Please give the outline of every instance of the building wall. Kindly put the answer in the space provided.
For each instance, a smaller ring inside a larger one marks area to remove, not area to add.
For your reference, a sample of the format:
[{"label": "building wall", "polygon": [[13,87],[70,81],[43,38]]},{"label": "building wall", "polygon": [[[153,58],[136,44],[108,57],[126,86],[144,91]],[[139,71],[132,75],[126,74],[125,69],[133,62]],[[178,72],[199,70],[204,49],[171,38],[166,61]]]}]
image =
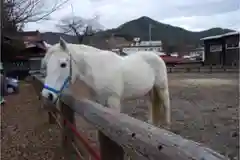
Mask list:
[{"label": "building wall", "polygon": [[18,60],[20,61],[6,62],[3,63],[4,69],[6,73],[16,71],[28,71],[30,67],[29,65],[29,61],[25,60]]},{"label": "building wall", "polygon": [[223,60],[224,46],[224,41],[221,39],[215,39],[213,40],[208,40],[204,41],[204,45],[205,45],[204,49],[205,55],[205,59],[204,64],[209,65],[221,65]]},{"label": "building wall", "polygon": [[239,65],[239,53],[240,51],[239,46],[238,48],[230,49],[226,49],[226,54],[225,65]]},{"label": "building wall", "polygon": [[[205,54],[205,60],[204,64],[208,65],[212,64],[213,65],[239,65],[239,35],[228,35],[230,36],[219,37],[221,38],[209,39],[204,41],[205,47],[204,46]],[[215,46],[220,46],[220,48],[219,48]],[[219,49],[221,50],[216,50]],[[215,52],[214,50],[215,48]]]},{"label": "building wall", "polygon": [[225,65],[239,65],[239,46],[240,48],[239,43],[239,35],[233,35],[235,36],[231,36],[225,37]]},{"label": "building wall", "polygon": [[33,58],[29,59],[29,65],[30,69],[28,70],[33,71],[39,71],[41,69],[41,65],[42,57],[37,57],[39,58]]}]

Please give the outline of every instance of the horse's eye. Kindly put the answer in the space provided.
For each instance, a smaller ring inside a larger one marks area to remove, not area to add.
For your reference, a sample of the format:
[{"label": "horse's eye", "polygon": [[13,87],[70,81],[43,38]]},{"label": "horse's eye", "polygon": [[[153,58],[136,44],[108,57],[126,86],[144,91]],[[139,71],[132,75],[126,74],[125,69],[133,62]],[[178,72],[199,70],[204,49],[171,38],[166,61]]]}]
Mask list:
[{"label": "horse's eye", "polygon": [[66,67],[66,63],[61,63],[60,66],[61,68],[65,68]]}]

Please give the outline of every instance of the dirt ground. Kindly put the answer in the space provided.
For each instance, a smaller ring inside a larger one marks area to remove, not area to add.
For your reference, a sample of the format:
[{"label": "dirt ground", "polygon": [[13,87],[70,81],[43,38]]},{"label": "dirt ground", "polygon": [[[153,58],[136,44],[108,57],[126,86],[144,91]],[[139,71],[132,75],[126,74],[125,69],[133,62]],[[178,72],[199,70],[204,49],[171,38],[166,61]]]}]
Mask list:
[{"label": "dirt ground", "polygon": [[[200,142],[224,155],[226,155],[233,159],[238,159],[239,145],[239,103],[238,74],[206,74],[198,73],[184,74],[174,73],[169,75],[169,82],[170,98],[172,110],[172,124],[171,129],[174,133],[179,134],[184,137],[195,141]],[[135,107],[131,104],[125,103],[125,112],[134,117],[146,121],[148,117],[148,110],[144,102],[143,102]]]},{"label": "dirt ground", "polygon": [[[239,146],[238,103],[239,96],[238,85],[238,74],[202,74],[197,73],[185,74],[173,73],[169,75],[169,86],[171,99],[172,115],[172,131],[186,138],[200,142],[224,155],[226,155],[233,159],[237,159]],[[60,130],[54,125],[49,125],[47,115],[39,112],[38,107],[39,103],[32,87],[25,83],[21,85],[20,94],[6,97],[7,103],[1,107],[1,142],[2,140],[1,157],[3,160],[26,159],[61,159],[63,156],[61,148]],[[132,116],[145,121],[148,119],[148,110],[143,99],[143,102],[126,102],[124,105],[124,112]],[[88,126],[89,131],[84,133],[89,137],[90,141],[94,142],[95,138],[94,130]],[[80,130],[84,131],[87,127],[82,124],[78,124]],[[80,117],[76,116],[78,121]]]},{"label": "dirt ground", "polygon": [[33,88],[30,84],[25,83],[21,83],[20,88],[20,94],[5,96],[6,104],[1,106],[1,160],[59,160],[63,158],[63,151],[61,147],[61,142],[60,131],[56,125],[52,125],[48,123],[48,118],[46,114],[38,110],[39,105],[40,105]]}]

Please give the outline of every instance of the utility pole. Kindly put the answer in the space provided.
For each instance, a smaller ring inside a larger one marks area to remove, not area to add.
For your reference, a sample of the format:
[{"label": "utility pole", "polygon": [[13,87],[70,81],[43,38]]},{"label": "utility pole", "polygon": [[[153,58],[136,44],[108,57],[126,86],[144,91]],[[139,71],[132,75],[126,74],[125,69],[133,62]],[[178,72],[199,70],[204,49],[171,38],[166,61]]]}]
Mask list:
[{"label": "utility pole", "polygon": [[152,39],[151,36],[152,32],[151,34],[152,24],[149,24],[149,41],[153,40]]}]

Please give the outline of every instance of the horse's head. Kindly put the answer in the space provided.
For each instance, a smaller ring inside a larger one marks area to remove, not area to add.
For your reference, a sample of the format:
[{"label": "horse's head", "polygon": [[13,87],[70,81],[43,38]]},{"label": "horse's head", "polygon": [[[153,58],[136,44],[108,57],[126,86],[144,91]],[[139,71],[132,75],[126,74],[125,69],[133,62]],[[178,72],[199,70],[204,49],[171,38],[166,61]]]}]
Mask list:
[{"label": "horse's head", "polygon": [[43,60],[42,65],[45,65],[46,69],[46,75],[44,83],[44,87],[42,91],[42,96],[48,99],[50,102],[55,103],[58,98],[62,92],[64,88],[66,88],[72,79],[72,62],[71,57],[69,51],[67,47],[67,43],[61,38],[60,39],[59,45],[56,45],[52,47],[47,51],[46,55]]}]

